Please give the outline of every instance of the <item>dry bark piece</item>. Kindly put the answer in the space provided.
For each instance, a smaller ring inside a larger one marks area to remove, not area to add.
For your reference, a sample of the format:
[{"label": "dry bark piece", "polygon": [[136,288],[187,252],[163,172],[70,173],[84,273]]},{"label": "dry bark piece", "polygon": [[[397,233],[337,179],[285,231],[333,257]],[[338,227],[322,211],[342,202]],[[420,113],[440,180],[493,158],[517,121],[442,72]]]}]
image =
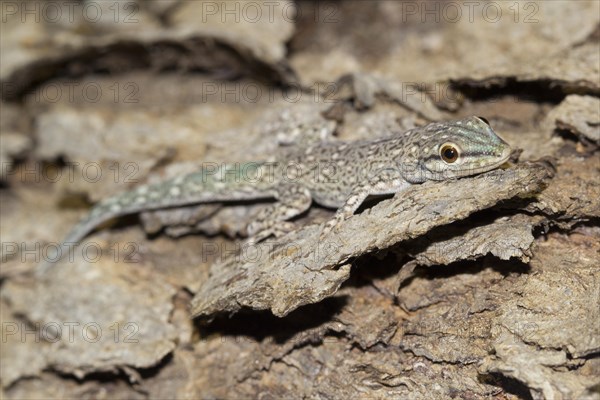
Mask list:
[{"label": "dry bark piece", "polygon": [[501,217],[489,224],[471,228],[464,232],[465,227],[448,227],[447,229],[430,232],[425,238],[416,240],[409,248],[426,248],[414,255],[416,264],[423,266],[445,265],[462,260],[472,260],[486,255],[491,254],[502,260],[507,260],[515,258],[527,263],[531,255],[530,248],[534,240],[532,232],[533,228],[542,221],[543,217],[532,217],[522,214],[511,215],[513,216]]},{"label": "dry bark piece", "polygon": [[[11,280],[4,285],[2,298],[10,302],[13,311],[34,325],[37,336],[51,343],[44,352],[44,345],[31,339],[23,349],[25,353],[41,351],[44,356],[45,367],[82,378],[89,373],[103,371],[115,372],[122,368],[134,381],[136,377],[131,368],[147,368],[155,365],[175,347],[174,339],[178,335],[168,321],[172,308],[171,299],[175,293],[174,288],[156,276],[150,276],[147,271],[132,264],[111,262],[112,254],[105,253],[99,262],[88,263],[76,255],[75,262],[57,264],[41,279],[23,281]],[[27,370],[22,370],[13,380],[29,374]]]},{"label": "dry bark piece", "polygon": [[[476,265],[477,273],[463,270],[449,279],[414,280],[410,286],[402,289],[402,295],[419,298],[421,293],[410,293],[410,288],[424,287],[424,292],[436,292],[438,298],[412,316],[403,314],[392,316],[391,325],[404,319],[410,319],[390,337],[374,341],[362,351],[346,342],[368,339],[369,335],[354,336],[364,328],[373,327],[372,335],[385,325],[376,322],[387,320],[386,311],[378,316],[373,310],[387,309],[386,300],[369,286],[348,286],[337,292],[335,297],[347,295],[347,303],[330,320],[342,323],[341,327],[327,322],[321,326],[315,339],[320,344],[308,347],[291,336],[289,340],[300,345],[290,349],[288,341],[280,345],[289,351],[277,352],[277,345],[268,354],[280,354],[269,363],[268,371],[257,370],[232,383],[226,374],[219,373],[217,385],[204,375],[200,377],[202,383],[192,390],[189,383],[184,386],[193,392],[207,389],[216,396],[248,396],[259,391],[263,393],[302,393],[305,397],[317,393],[343,393],[350,397],[374,388],[384,396],[401,396],[411,393],[414,398],[429,398],[450,395],[487,396],[503,392],[490,373],[502,373],[530,383],[535,399],[537,390],[551,388],[550,394],[576,395],[584,392],[593,380],[581,360],[572,362],[553,348],[540,351],[528,345],[516,351],[499,347],[512,344],[496,338],[499,352],[504,358],[477,370],[477,363],[488,356],[490,342],[500,330],[494,324],[512,317],[512,312],[501,312],[509,298],[521,302],[526,301],[522,295],[512,294],[516,281],[529,282],[531,274],[524,274],[518,268],[511,270],[520,273],[511,275],[507,262],[497,267],[491,258],[488,268],[482,270]],[[240,340],[230,335],[220,339],[223,344],[216,352],[215,344],[203,350],[198,346],[197,362],[221,369],[237,361],[235,347],[243,357],[265,353],[250,350],[252,339]],[[558,253],[563,257],[570,252],[552,242],[534,253],[552,258]],[[516,316],[519,325],[510,324],[514,335],[535,333],[522,323],[524,318]],[[593,263],[593,237],[582,245],[588,253],[583,259]],[[328,325],[336,332],[345,333],[344,338],[323,335],[323,328]],[[532,263],[539,263],[538,274],[544,274],[545,261],[533,259]],[[543,305],[537,296],[527,296],[527,303]],[[314,310],[300,309],[296,313],[315,314]],[[515,215],[513,224],[526,216]],[[298,386],[297,381],[308,381],[309,385]],[[578,336],[571,332],[562,332],[571,338]],[[586,335],[579,343],[589,343]],[[272,376],[278,376],[277,383],[273,385]],[[499,225],[508,223],[501,220],[494,222]],[[189,370],[201,370],[197,364]],[[546,387],[540,386],[545,382],[551,382]],[[576,330],[578,324],[569,324]],[[260,348],[269,348],[265,342]],[[598,351],[587,346],[588,351]],[[562,307],[567,314],[570,310]]]},{"label": "dry bark piece", "polygon": [[[419,266],[425,266],[446,265],[461,261],[474,260],[490,254],[501,260],[517,259],[523,262],[529,261],[531,256],[531,248],[534,242],[533,229],[538,226],[549,223],[546,218],[538,215],[516,214],[497,218],[490,222],[472,226],[475,219],[471,219],[432,230],[425,235],[412,241],[401,243],[396,249],[401,255],[410,255],[413,259],[404,265],[394,279],[381,286],[381,289],[394,296],[403,282],[410,278],[414,278],[414,270]],[[440,301],[438,297],[431,299],[432,290],[425,284],[417,287],[419,294],[410,296],[402,296],[400,300],[405,308],[412,310]]]},{"label": "dry bark piece", "polygon": [[[171,158],[174,150],[187,146],[202,149],[204,144],[190,128],[182,129],[193,118],[194,110],[187,110],[168,119],[148,110],[130,110],[126,112],[116,113],[101,109],[89,110],[80,110],[59,106],[37,117],[37,135],[38,146],[35,154],[42,159],[52,159],[63,156],[70,162],[58,183],[64,191],[87,193],[91,201],[98,201],[134,185],[144,182],[149,172],[163,160]],[[164,140],[159,133],[170,131],[170,145],[165,147]]]},{"label": "dry bark piece", "polygon": [[33,331],[25,320],[15,317],[8,303],[3,300],[0,304],[1,309],[0,318],[2,333],[2,357],[0,357],[0,381],[2,388],[8,387],[21,378],[39,376],[47,365],[46,360],[47,353],[51,350],[49,343],[36,341]]},{"label": "dry bark piece", "polygon": [[571,225],[577,223],[600,217],[600,204],[597,199],[600,198],[600,160],[594,156],[585,158],[577,157],[567,157],[557,160],[556,174],[546,188],[540,193],[535,202],[531,203],[526,207],[527,211],[541,212],[548,216],[552,217],[552,223]]},{"label": "dry bark piece", "polygon": [[[161,370],[157,376],[142,385],[154,397],[159,398],[167,393],[169,397],[194,398],[201,397],[228,398],[240,398],[255,397],[257,393],[276,398],[293,394],[298,397],[357,398],[369,393],[370,398],[384,399],[397,397],[419,399],[458,396],[488,396],[502,391],[488,382],[479,382],[475,365],[436,364],[401,351],[398,346],[374,347],[366,351],[354,346],[346,338],[335,336],[312,337],[312,340],[297,342],[297,346],[290,346],[289,342],[297,338],[291,337],[278,347],[288,349],[271,360],[267,366],[263,366],[263,345],[257,346],[255,337],[229,334],[221,337],[212,336],[197,343],[192,352],[187,349],[175,351],[173,362]],[[251,372],[242,376],[236,374],[240,367]],[[254,359],[259,361],[256,366],[251,366]],[[166,392],[165,388],[172,388],[173,392]]]},{"label": "dry bark piece", "polygon": [[15,159],[23,157],[33,147],[33,143],[31,139],[26,133],[31,129],[29,117],[25,113],[22,105],[11,104],[0,100],[0,111],[1,115],[0,124],[0,181],[8,180]]},{"label": "dry bark piece", "polygon": [[[398,256],[409,256],[413,258],[401,267],[400,271],[394,276],[384,279],[373,277],[372,282],[374,286],[391,296],[395,296],[404,309],[414,311],[445,301],[449,297],[455,296],[454,287],[475,287],[482,284],[480,276],[471,281],[472,274],[452,276],[453,283],[447,292],[440,288],[441,282],[429,279],[423,279],[421,275],[428,275],[426,270],[414,270],[420,266],[425,267],[447,265],[463,261],[472,261],[491,254],[500,260],[519,260],[526,263],[531,257],[531,249],[534,244],[533,229],[537,226],[548,222],[546,218],[538,215],[515,214],[509,216],[499,217],[489,223],[473,227],[474,218],[470,218],[465,221],[434,229],[425,235],[414,240],[401,243],[393,249]],[[465,263],[445,269],[449,275],[456,269],[456,274],[462,273]],[[499,275],[490,278],[485,274],[484,279],[489,280],[482,285],[487,286],[499,279]]]},{"label": "dry bark piece", "polygon": [[22,157],[32,146],[32,140],[27,136],[18,132],[9,131],[0,133],[0,181],[9,179],[15,158]]},{"label": "dry bark piece", "polygon": [[397,331],[403,312],[394,303],[394,299],[381,293],[373,286],[365,284],[364,286],[354,287],[344,287],[337,292],[335,298],[343,298],[347,302],[338,313],[332,317],[332,321],[343,326],[334,326],[330,329],[338,332],[344,332],[345,336],[349,340],[358,344],[362,349],[366,350],[378,344],[388,344]]},{"label": "dry bark piece", "polygon": [[39,257],[39,250],[43,249],[44,243],[55,243],[58,235],[66,235],[66,230],[78,221],[78,212],[69,212],[57,213],[55,205],[59,200],[57,194],[50,191],[41,196],[39,189],[24,185],[21,178],[26,171],[17,171],[15,176],[19,184],[15,184],[10,190],[0,190],[0,221],[0,235],[2,239],[2,245],[0,249],[0,257],[2,257],[2,266],[0,270],[0,277],[5,277],[22,273],[36,266],[36,258],[34,254]]},{"label": "dry bark piece", "polygon": [[[0,77],[7,90],[3,90],[3,99],[15,99],[21,97],[30,88],[49,79],[56,78],[69,71],[79,74],[105,70],[123,72],[131,69],[148,68],[162,69],[183,68],[222,73],[226,71],[234,75],[254,75],[273,82],[290,82],[294,79],[285,62],[285,43],[293,32],[293,22],[281,12],[269,16],[268,3],[253,2],[260,12],[258,20],[243,18],[224,18],[225,9],[213,13],[208,12],[206,6],[226,7],[225,3],[203,2],[184,2],[167,17],[165,25],[156,17],[135,2],[118,3],[129,10],[122,10],[116,19],[115,10],[103,10],[102,17],[113,16],[94,21],[82,17],[81,6],[75,6],[75,13],[82,18],[75,23],[66,20],[74,15],[65,9],[59,11],[61,20],[44,24],[36,23],[36,18],[21,19],[18,12],[7,16],[7,23],[3,24],[2,49],[7,61],[0,69]],[[289,8],[289,2],[277,2],[278,7]],[[264,35],[265,30],[269,30],[272,34]],[[129,22],[122,20],[131,17]]]},{"label": "dry bark piece", "polygon": [[540,59],[532,63],[496,67],[478,71],[467,76],[457,76],[452,79],[452,83],[463,91],[473,92],[477,90],[488,90],[492,88],[500,88],[512,85],[516,87],[524,87],[528,84],[534,83],[554,97],[558,97],[568,94],[575,94],[596,95],[600,94],[600,82],[596,79],[600,73],[600,54],[597,50],[597,45],[596,41],[592,41]]},{"label": "dry bark piece", "polygon": [[[420,2],[407,4],[393,1],[373,4],[361,2],[344,2],[332,4],[317,2],[301,3],[297,34],[292,39],[290,61],[304,85],[311,86],[319,82],[334,82],[337,77],[358,71],[368,71],[394,81],[425,83],[442,82],[451,77],[477,77],[479,73],[493,75],[503,66],[502,70],[510,75],[548,55],[582,42],[600,22],[598,1],[593,0],[574,3],[565,1],[514,3],[507,2],[483,3],[451,3],[437,2],[429,8]],[[449,95],[443,88],[435,86],[435,96],[442,97]],[[314,15],[323,16],[323,21],[315,19]]]},{"label": "dry bark piece", "polygon": [[[172,359],[158,371],[156,375],[149,379],[144,380],[141,384],[143,391],[147,393],[146,398],[164,399],[173,398],[191,399],[205,396],[210,389],[210,381],[204,375],[196,376],[195,371],[198,364],[193,353],[187,349],[183,349],[177,348],[173,353]],[[213,363],[212,365],[208,364],[203,372],[209,371],[213,368],[218,369],[222,372],[219,365]],[[196,393],[192,392],[195,384],[204,389]]]},{"label": "dry bark piece", "polygon": [[[399,299],[403,306],[414,312],[398,331],[404,334],[399,342],[402,349],[434,362],[458,364],[484,361],[479,371],[484,374],[497,373],[522,381],[534,398],[591,398],[591,388],[595,382],[594,370],[599,361],[591,356],[599,351],[600,329],[597,322],[600,318],[600,282],[597,277],[597,252],[595,248],[599,233],[597,228],[584,229],[584,234],[568,237],[557,234],[551,235],[547,242],[541,242],[536,246],[529,264],[499,263],[493,259],[487,259],[485,265],[493,268],[481,269],[477,264],[466,270],[464,266],[449,279],[438,279],[430,268],[400,290]],[[449,271],[437,268],[444,278]],[[490,343],[495,349],[495,353],[489,353]]]},{"label": "dry bark piece", "polygon": [[489,343],[492,333],[490,329],[491,321],[495,316],[494,310],[498,308],[497,297],[490,294],[490,290],[504,279],[504,275],[514,271],[514,261],[510,263],[499,263],[495,258],[488,258],[483,262],[454,264],[450,267],[438,267],[419,270],[401,287],[397,296],[400,304],[411,313],[400,329],[403,335],[398,345],[404,350],[437,363],[468,364],[480,361],[488,354]]},{"label": "dry bark piece", "polygon": [[[500,201],[518,196],[531,195],[540,189],[551,173],[543,166],[531,164],[516,166],[507,170],[498,170],[478,176],[455,181],[420,185],[413,187],[391,201],[384,201],[371,209],[346,221],[335,235],[323,243],[317,242],[319,227],[315,226],[306,227],[285,237],[281,241],[261,243],[255,246],[243,248],[238,257],[232,257],[213,267],[210,279],[202,284],[192,303],[192,315],[197,316],[208,316],[221,312],[234,312],[243,307],[258,309],[270,309],[276,316],[283,316],[301,305],[317,302],[332,295],[349,276],[348,259],[379,249],[387,248],[399,242],[422,235],[435,227],[465,218],[473,212],[493,206]],[[380,221],[387,221],[383,230]]]},{"label": "dry bark piece", "polygon": [[47,372],[40,375],[40,378],[30,379],[23,379],[17,382],[9,388],[1,392],[3,399],[11,400],[34,399],[44,400],[47,399],[63,399],[67,398],[78,399],[85,399],[90,398],[97,399],[126,400],[142,400],[147,399],[146,395],[138,391],[127,382],[123,380],[90,379],[82,382]]},{"label": "dry bark piece", "polygon": [[293,3],[289,0],[274,3],[267,1],[260,0],[251,2],[243,1],[229,5],[207,1],[197,1],[183,2],[168,16],[167,21],[173,30],[203,36],[215,36],[237,46],[242,45],[252,51],[255,57],[270,63],[280,62],[285,56],[286,50],[285,44],[290,38],[294,32],[293,15]]},{"label": "dry bark piece", "polygon": [[[326,398],[364,398],[367,392],[369,398],[378,399],[400,398],[417,399],[446,398],[484,398],[501,391],[498,388],[478,380],[476,366],[443,364],[435,364],[403,352],[396,347],[374,348],[367,352],[351,346],[344,338],[327,337],[319,346],[305,346],[292,352],[279,361],[274,362],[268,372],[255,374],[252,378],[238,384],[232,389],[238,397],[247,397],[258,392],[274,396],[292,393],[297,394],[299,398],[321,397]],[[274,383],[273,376],[277,377]]]},{"label": "dry bark piece", "polygon": [[0,133],[9,132],[29,132],[31,128],[31,122],[24,108],[21,104],[8,103],[0,100],[0,109],[3,117],[0,120]]},{"label": "dry bark piece", "polygon": [[597,358],[589,357],[600,350],[600,329],[598,323],[600,319],[600,283],[598,272],[596,244],[600,235],[596,227],[586,235],[573,235],[569,237],[558,234],[550,235],[546,241],[540,241],[530,262],[531,272],[501,282],[495,289],[497,308],[492,323],[494,353],[486,358],[480,369],[486,372],[495,372],[521,381],[530,389],[533,398],[594,398],[588,390],[597,382]]},{"label": "dry bark piece", "polygon": [[[192,352],[187,349],[176,350],[170,363],[161,370],[156,378],[145,383],[143,387],[156,398],[170,386],[177,397],[196,397],[209,394],[214,397],[247,397],[257,393],[288,395],[294,393],[309,397],[317,393],[344,394],[351,398],[375,389],[384,396],[403,396],[413,393],[413,398],[432,398],[432,382],[439,381],[434,393],[477,393],[481,395],[499,392],[494,386],[477,382],[477,371],[474,365],[436,365],[426,360],[401,351],[398,345],[402,340],[402,333],[396,329],[400,320],[406,316],[393,302],[393,298],[384,295],[370,285],[358,282],[339,291],[332,299],[296,311],[282,319],[259,313],[239,314],[231,318],[225,317],[211,323],[209,334],[195,344]],[[457,380],[443,379],[451,375]],[[465,373],[473,379],[464,379]]]},{"label": "dry bark piece", "polygon": [[[232,391],[239,383],[249,379],[261,371],[268,370],[274,361],[280,359],[297,347],[319,343],[332,327],[340,324],[326,320],[331,313],[318,305],[317,312],[307,315],[300,313],[283,321],[267,314],[251,315],[238,315],[231,319],[225,318],[217,324],[213,323],[211,330],[207,333],[191,347],[175,349],[172,360],[159,373],[156,379],[144,383],[144,388],[156,398],[161,398],[160,393],[165,393],[165,385],[173,390],[167,397],[176,397],[189,398],[206,397],[208,393],[217,398],[235,397]],[[221,325],[216,330],[213,325]]]},{"label": "dry bark piece", "polygon": [[326,98],[334,98],[338,102],[350,98],[354,99],[354,108],[358,110],[366,108],[371,108],[375,106],[377,97],[381,97],[397,103],[420,116],[425,118],[430,121],[438,121],[444,119],[448,119],[448,116],[440,111],[424,89],[417,86],[417,84],[408,85],[404,82],[399,82],[387,80],[366,74],[358,73],[343,76],[332,86],[335,90],[330,93],[324,93]]},{"label": "dry bark piece", "polygon": [[[537,349],[520,341],[516,341],[514,335],[510,332],[503,330],[496,339],[494,345],[496,356],[494,360],[486,360],[480,367],[481,373],[497,373],[524,382],[529,390],[533,399],[597,399],[597,391],[593,389],[597,382],[597,376],[578,374],[568,370],[574,366],[567,358],[564,352],[551,349]],[[597,364],[596,360],[591,360],[590,363]],[[595,368],[597,373],[598,364]]]},{"label": "dry bark piece", "polygon": [[557,129],[569,131],[585,143],[593,143],[597,148],[600,144],[600,100],[594,97],[588,96],[569,95],[555,108],[546,117],[547,124]]},{"label": "dry bark piece", "polygon": [[[600,232],[596,231],[593,236],[583,236],[578,240],[556,234],[549,237],[548,241],[539,243],[535,251],[535,255],[530,264],[534,273],[520,277],[513,285],[513,291],[525,295],[505,300],[502,304],[502,317],[499,322],[520,337],[524,342],[544,348],[565,348],[571,358],[582,358],[600,351],[600,282],[598,275],[597,254],[593,244],[600,238]],[[523,332],[518,332],[518,327],[528,323],[530,328]]]}]

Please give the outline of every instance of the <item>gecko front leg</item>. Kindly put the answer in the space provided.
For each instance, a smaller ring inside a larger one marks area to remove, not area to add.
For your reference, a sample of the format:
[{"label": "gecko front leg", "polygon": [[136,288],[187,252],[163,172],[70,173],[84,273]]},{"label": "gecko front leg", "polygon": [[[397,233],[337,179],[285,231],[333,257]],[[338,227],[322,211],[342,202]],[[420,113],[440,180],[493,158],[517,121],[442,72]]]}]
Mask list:
[{"label": "gecko front leg", "polygon": [[372,195],[376,195],[395,194],[408,188],[411,184],[403,179],[396,170],[385,170],[374,176],[366,182],[358,185],[352,189],[351,193],[346,200],[343,206],[339,208],[333,217],[325,223],[322,231],[320,235],[320,240],[322,240],[338,226],[340,222],[350,218],[367,198]]},{"label": "gecko front leg", "polygon": [[275,197],[277,202],[262,209],[256,216],[254,221],[247,225],[247,233],[250,238],[248,243],[256,243],[271,235],[280,236],[294,229],[294,224],[288,220],[305,212],[310,206],[312,202],[312,197],[309,190],[301,185],[291,184],[284,184],[277,188]]}]

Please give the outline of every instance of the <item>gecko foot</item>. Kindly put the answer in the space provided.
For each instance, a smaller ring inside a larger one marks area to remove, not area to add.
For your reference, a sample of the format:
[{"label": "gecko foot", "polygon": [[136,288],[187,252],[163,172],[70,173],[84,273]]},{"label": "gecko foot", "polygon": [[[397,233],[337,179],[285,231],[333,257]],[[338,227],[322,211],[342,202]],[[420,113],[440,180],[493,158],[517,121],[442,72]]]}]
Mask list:
[{"label": "gecko foot", "polygon": [[339,222],[344,218],[340,218],[342,217],[337,215],[330,219],[331,220],[326,221],[320,234],[319,239],[320,241],[324,241],[326,237],[330,235],[333,231],[333,234],[339,230]]}]

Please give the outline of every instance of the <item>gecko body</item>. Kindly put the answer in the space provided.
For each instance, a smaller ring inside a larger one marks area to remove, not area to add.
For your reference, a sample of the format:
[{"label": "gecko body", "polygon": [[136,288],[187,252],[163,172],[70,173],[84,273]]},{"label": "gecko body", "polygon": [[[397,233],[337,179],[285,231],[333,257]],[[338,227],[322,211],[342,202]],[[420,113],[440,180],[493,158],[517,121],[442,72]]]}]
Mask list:
[{"label": "gecko body", "polygon": [[341,220],[349,219],[368,196],[398,193],[413,185],[429,181],[439,181],[477,174],[497,168],[509,159],[511,147],[495,133],[484,118],[469,117],[458,121],[433,123],[404,132],[397,132],[381,139],[350,142],[328,142],[289,151],[278,162],[250,163],[226,165],[210,170],[205,169],[157,184],[144,185],[99,202],[82,221],[77,224],[63,242],[61,250],[66,251],[105,221],[127,214],[200,203],[271,199],[277,200],[261,210],[247,228],[247,234],[259,240],[273,234],[278,235],[289,231],[293,226],[289,220],[305,212],[313,202],[326,207],[337,209],[336,215],[325,224],[321,235],[328,235]]}]

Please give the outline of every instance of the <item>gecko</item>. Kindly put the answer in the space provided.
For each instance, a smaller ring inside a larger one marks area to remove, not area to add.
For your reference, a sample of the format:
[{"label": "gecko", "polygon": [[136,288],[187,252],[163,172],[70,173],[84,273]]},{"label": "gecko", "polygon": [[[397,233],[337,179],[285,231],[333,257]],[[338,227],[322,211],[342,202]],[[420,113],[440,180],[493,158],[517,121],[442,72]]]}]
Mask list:
[{"label": "gecko", "polygon": [[511,146],[496,134],[485,118],[472,116],[460,120],[445,122],[435,122],[403,132],[393,132],[382,138],[350,142],[332,141],[289,150],[278,161],[229,164],[210,169],[206,168],[156,184],[146,184],[101,201],[74,227],[63,242],[56,257],[43,263],[44,269],[62,259],[71,246],[75,245],[102,224],[117,217],[140,212],[196,204],[219,202],[275,200],[260,211],[246,227],[246,234],[256,242],[272,235],[280,236],[294,229],[293,219],[308,210],[312,203],[337,210],[332,218],[323,224],[321,239],[331,233],[341,221],[350,218],[368,197],[401,193],[409,187],[429,181],[441,181],[479,174],[499,167],[510,158]]}]

